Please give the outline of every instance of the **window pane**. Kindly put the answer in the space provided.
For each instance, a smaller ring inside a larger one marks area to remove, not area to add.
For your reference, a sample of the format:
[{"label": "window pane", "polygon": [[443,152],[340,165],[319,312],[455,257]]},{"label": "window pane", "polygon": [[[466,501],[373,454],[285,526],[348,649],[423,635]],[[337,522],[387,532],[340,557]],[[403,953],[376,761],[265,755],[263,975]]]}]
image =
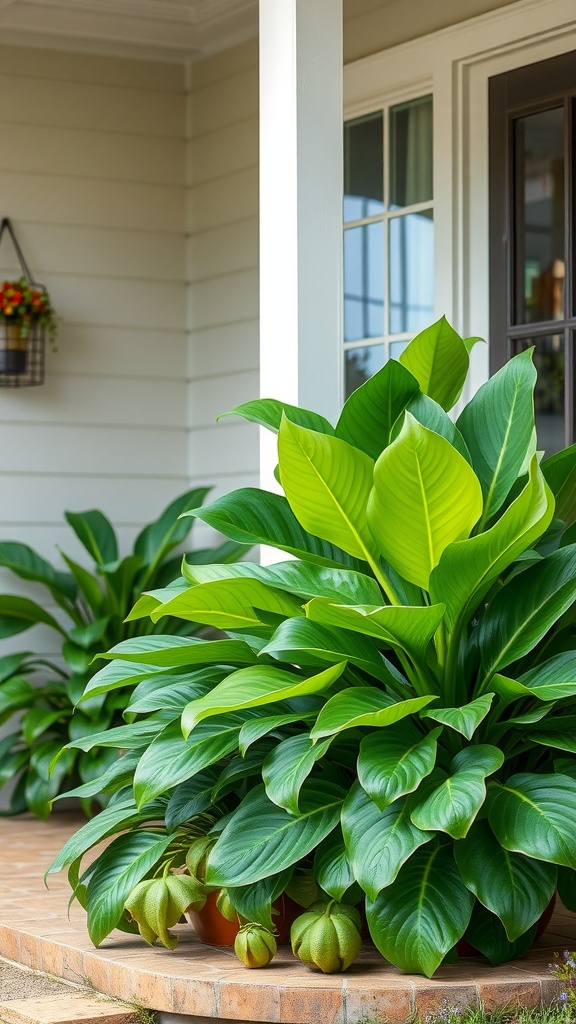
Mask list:
[{"label": "window pane", "polygon": [[344,130],[344,220],[347,222],[379,214],[383,211],[383,115],[381,111],[369,116],[345,123]]},{"label": "window pane", "polygon": [[516,186],[515,249],[515,279],[516,285],[515,308],[515,323],[528,323],[562,318],[565,268],[564,237],[564,109],[560,107],[516,119],[514,126],[514,159]]},{"label": "window pane", "polygon": [[390,203],[392,209],[431,200],[433,196],[432,171],[432,97],[428,96],[390,108]]},{"label": "window pane", "polygon": [[403,351],[405,350],[409,343],[408,341],[399,341],[390,343],[389,350],[390,358],[397,360],[399,359]]},{"label": "window pane", "polygon": [[434,234],[433,215],[431,210],[416,214],[410,214],[393,218],[390,222],[389,249],[390,334],[418,331],[432,321],[434,312]]},{"label": "window pane", "polygon": [[384,306],[384,261],[383,224],[379,222],[369,225],[346,230],[344,236],[344,340],[349,341],[382,336],[384,332],[383,310]]},{"label": "window pane", "polygon": [[384,345],[374,345],[358,348],[350,349],[345,352],[345,394],[346,398],[374,374],[379,369],[383,366],[386,360]]},{"label": "window pane", "polygon": [[559,335],[520,340],[515,343],[515,352],[521,351],[534,346],[534,362],[538,375],[535,393],[535,415],[537,435],[537,448],[544,451],[548,457],[565,447],[565,359],[563,335]]}]

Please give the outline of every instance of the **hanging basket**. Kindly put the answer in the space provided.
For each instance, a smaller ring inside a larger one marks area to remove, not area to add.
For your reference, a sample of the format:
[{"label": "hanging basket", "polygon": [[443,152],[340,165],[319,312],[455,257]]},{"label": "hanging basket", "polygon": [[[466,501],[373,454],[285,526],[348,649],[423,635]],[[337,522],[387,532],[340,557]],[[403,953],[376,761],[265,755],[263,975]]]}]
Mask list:
[{"label": "hanging basket", "polygon": [[[47,305],[49,313],[43,317],[36,318],[27,310],[25,314],[26,326],[23,328],[22,319],[14,321],[0,314],[0,387],[24,387],[38,385],[44,383],[45,346],[47,327],[46,319],[53,316],[45,287],[36,282],[26,262],[9,219],[4,217],[0,224],[0,242],[5,231],[9,234],[21,267],[22,275],[19,282],[8,282],[14,287],[20,285],[21,293],[27,294],[26,284],[34,289],[34,295]],[[5,295],[12,294],[6,291]]]}]

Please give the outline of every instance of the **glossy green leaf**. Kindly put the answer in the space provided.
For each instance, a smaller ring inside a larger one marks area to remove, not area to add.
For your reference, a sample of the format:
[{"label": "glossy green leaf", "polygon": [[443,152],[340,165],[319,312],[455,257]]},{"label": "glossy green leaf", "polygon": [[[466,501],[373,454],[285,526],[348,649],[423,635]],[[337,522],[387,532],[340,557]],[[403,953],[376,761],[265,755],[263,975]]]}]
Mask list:
[{"label": "glossy green leaf", "polygon": [[327,626],[351,630],[380,640],[393,649],[405,651],[417,662],[424,660],[428,646],[442,619],[444,609],[442,605],[434,605],[418,607],[388,606],[351,606],[337,605],[326,599],[318,598],[311,601],[304,608],[307,618]]},{"label": "glossy green leaf", "polygon": [[498,917],[492,913],[480,904],[476,903],[464,938],[487,958],[493,966],[509,961],[524,954],[533,944],[536,933],[536,924],[526,932],[512,943],[508,940],[504,927]]},{"label": "glossy green leaf", "polygon": [[214,767],[210,766],[199,772],[191,778],[182,783],[178,784],[171,794],[166,808],[165,817],[166,828],[170,831],[211,807],[212,801],[211,795],[219,773]]},{"label": "glossy green leaf", "polygon": [[47,625],[65,636],[65,632],[55,618],[51,615],[41,606],[28,598],[9,595],[0,595],[0,639],[4,639],[18,634],[37,624]]},{"label": "glossy green leaf", "polygon": [[194,584],[209,582],[216,579],[224,579],[234,577],[252,577],[271,587],[284,590],[303,598],[328,597],[353,604],[371,603],[378,604],[382,602],[382,594],[378,585],[373,578],[351,570],[327,567],[308,563],[300,560],[287,560],[274,565],[264,566],[245,561],[232,565],[222,565],[216,564],[196,566],[183,565],[183,571],[187,580]]},{"label": "glossy green leaf", "polygon": [[262,765],[262,776],[268,798],[275,804],[296,815],[299,813],[298,801],[301,787],[310,774],[316,762],[324,756],[330,744],[330,739],[315,744],[307,733],[284,739],[274,747],[266,757]]},{"label": "glossy green leaf", "polygon": [[469,703],[458,708],[433,708],[429,710],[422,711],[420,717],[429,718],[458,732],[470,740],[478,727],[490,710],[494,695],[490,693],[481,696]]},{"label": "glossy green leaf", "polygon": [[143,563],[149,567],[145,577],[150,578],[156,567],[176,546],[184,541],[193,525],[193,520],[189,518],[179,518],[184,512],[202,505],[211,488],[206,487],[192,489],[180,495],[166,507],[158,518],[146,526],[138,535],[134,543],[134,553],[142,559]]},{"label": "glossy green leaf", "polygon": [[65,512],[65,517],[80,542],[98,565],[115,562],[118,558],[118,549],[116,535],[112,526],[104,514],[98,510],[91,510],[81,513]]},{"label": "glossy green leaf", "polygon": [[474,537],[452,543],[444,551],[430,578],[430,592],[432,601],[445,604],[447,627],[452,628],[457,621],[466,622],[502,572],[544,533],[552,519],[554,506],[551,494],[534,458],[530,467],[529,481],[521,492],[491,529]]},{"label": "glossy green leaf", "polygon": [[314,860],[314,875],[320,887],[333,899],[340,901],[355,880],[347,855],[341,828],[336,828],[316,849]]},{"label": "glossy green leaf", "polygon": [[216,581],[191,587],[184,593],[178,595],[169,602],[153,610],[150,617],[155,621],[167,614],[190,621],[198,622],[225,630],[230,629],[242,629],[261,626],[263,620],[259,612],[266,612],[284,616],[300,614],[300,600],[282,591],[270,588],[254,579],[246,578],[237,578]]},{"label": "glossy green leaf", "polygon": [[88,883],[86,904],[88,932],[94,945],[98,946],[117,924],[124,911],[124,904],[133,889],[162,855],[171,841],[171,836],[159,835],[155,832],[138,831],[117,837],[100,856],[92,869]]},{"label": "glossy green leaf", "polygon": [[[281,729],[282,726],[302,721],[314,721],[317,713],[303,710],[295,712],[288,711],[270,715],[263,715],[245,723],[241,731],[238,744],[240,753],[243,757],[250,746],[269,733]],[[285,704],[277,707],[287,706],[289,705]]]},{"label": "glossy green leaf", "polygon": [[390,673],[378,648],[367,636],[361,637],[351,631],[323,626],[309,619],[293,618],[286,620],[279,626],[271,640],[260,652],[281,661],[291,661],[301,665],[318,665],[324,662],[337,663],[345,660],[384,682],[389,682],[391,678]]},{"label": "glossy green leaf", "polygon": [[380,893],[374,902],[367,902],[367,919],[373,941],[383,956],[407,973],[421,973],[431,977],[445,956],[462,936],[469,922],[475,898],[461,880],[450,847],[432,844],[415,852],[402,868],[394,882]]},{"label": "glossy green leaf", "polygon": [[438,737],[443,730],[437,728],[424,735],[407,719],[387,728],[385,733],[374,732],[362,739],[357,765],[358,779],[363,789],[381,811],[400,797],[416,790],[423,778],[429,775],[435,766]]},{"label": "glossy green leaf", "polygon": [[374,462],[367,455],[338,438],[319,434],[284,419],[279,430],[278,448],[282,485],[293,513],[305,530],[314,535],[322,537],[346,551],[352,556],[362,559],[373,550],[373,542],[366,520],[366,504],[371,490]]},{"label": "glossy green leaf", "polygon": [[549,629],[571,605],[576,597],[576,544],[554,552],[513,579],[500,591],[491,603],[480,623],[476,632],[476,641],[481,652],[482,667],[485,681],[532,650]]},{"label": "glossy green leaf", "polygon": [[430,575],[448,545],[469,535],[482,512],[482,497],[478,479],[464,458],[441,436],[421,425],[407,412],[400,436],[381,454],[374,471],[374,486],[368,502],[368,523],[382,555],[402,577],[418,586],[428,589]]},{"label": "glossy green leaf", "polygon": [[435,401],[445,410],[451,409],[460,395],[467,375],[469,363],[468,351],[462,339],[454,330],[444,316],[435,323],[418,334],[401,354],[400,362],[417,380],[423,393]]},{"label": "glossy green leaf", "polygon": [[412,855],[416,849],[433,839],[433,833],[420,831],[410,820],[408,802],[399,799],[381,811],[356,782],[346,799],[342,812],[342,829],[348,858],[354,877],[371,900],[375,900],[381,890],[385,890],[395,879],[402,866]]},{"label": "glossy green leaf", "polygon": [[40,583],[46,586],[59,605],[67,601],[74,601],[76,594],[76,587],[74,579],[70,574],[57,571],[53,566],[30,547],[20,542],[0,542],[0,566],[7,568],[21,578],[27,580]]},{"label": "glossy green leaf", "polygon": [[206,878],[206,884],[220,886],[253,884],[261,879],[290,867],[311,852],[336,826],[345,794],[337,785],[315,778],[312,784],[303,787],[300,802],[300,813],[297,817],[272,803],[266,795],[263,786],[251,790],[227,824],[210,854]]},{"label": "glossy green leaf", "polygon": [[545,460],[541,464],[542,471],[556,499],[555,515],[569,525],[576,523],[576,445],[572,445]]},{"label": "glossy green leaf", "polygon": [[161,635],[137,637],[123,641],[104,654],[96,656],[112,660],[119,659],[126,662],[153,666],[158,669],[217,663],[253,663],[256,659],[254,653],[246,642],[240,639],[232,640],[204,640],[178,636]]},{"label": "glossy green leaf", "polygon": [[493,784],[493,790],[489,811],[489,823],[499,842],[507,850],[524,854],[537,860],[576,869],[576,781],[562,775],[521,773],[514,776],[504,784]]},{"label": "glossy green leaf", "polygon": [[437,830],[445,832],[455,839],[463,839],[467,834],[486,798],[486,776],[497,770],[504,761],[504,755],[497,748],[486,745],[465,748],[454,758],[451,768],[451,774],[428,792],[424,794],[420,801],[416,795],[411,811],[411,821],[422,830]]},{"label": "glossy green leaf", "polygon": [[292,422],[309,429],[328,435],[334,435],[334,429],[326,418],[315,412],[275,400],[277,399],[262,398],[241,404],[229,412],[222,413],[218,418],[219,419],[229,416],[240,416],[250,422],[258,424],[278,433],[282,419],[283,414]]},{"label": "glossy green leaf", "polygon": [[556,866],[503,849],[486,821],[478,821],[473,826],[465,839],[455,844],[454,850],[456,862],[463,880],[467,886],[487,909],[498,916],[505,928],[508,940],[512,943],[537,922],[549,903],[556,889],[557,871]]},{"label": "glossy green leaf", "polygon": [[190,703],[185,709],[182,716],[182,730],[186,738],[198,723],[209,717],[244,708],[258,707],[291,697],[305,696],[322,692],[331,686],[342,674],[346,664],[340,664],[329,668],[308,678],[303,678],[293,673],[270,666],[255,666],[241,669],[233,673],[215,687],[209,694]]},{"label": "glossy green leaf", "polygon": [[255,488],[243,488],[216,500],[206,507],[190,513],[226,536],[238,542],[271,546],[317,564],[331,566],[351,565],[357,568],[357,563],[346,552],[330,543],[325,539],[311,535],[300,525],[287,500],[280,495]]},{"label": "glossy green leaf", "polygon": [[412,399],[418,394],[419,387],[418,383],[411,373],[395,360],[389,360],[385,365],[349,396],[343,408],[336,427],[336,436],[359,449],[375,460],[391,441],[391,431],[396,421]]},{"label": "glossy green leaf", "polygon": [[[462,456],[470,464],[471,458],[466,445],[459,431],[450,417],[439,404],[420,392],[409,404],[407,408],[411,415],[423,426],[445,438]],[[403,419],[401,416],[397,421],[392,432],[391,440],[395,439],[401,431]]]},{"label": "glossy green leaf", "polygon": [[347,729],[365,726],[384,727],[391,725],[412,714],[416,713],[437,697],[431,696],[418,697],[396,702],[386,694],[376,687],[356,687],[343,690],[331,697],[320,712],[310,734],[314,740],[333,735]]},{"label": "glossy green leaf", "polygon": [[534,425],[533,391],[536,380],[536,372],[532,362],[532,354],[530,350],[514,357],[481,387],[464,409],[457,421],[457,425],[470,451],[473,467],[480,481],[484,498],[483,522],[487,522],[500,508],[521,470],[531,443]]}]

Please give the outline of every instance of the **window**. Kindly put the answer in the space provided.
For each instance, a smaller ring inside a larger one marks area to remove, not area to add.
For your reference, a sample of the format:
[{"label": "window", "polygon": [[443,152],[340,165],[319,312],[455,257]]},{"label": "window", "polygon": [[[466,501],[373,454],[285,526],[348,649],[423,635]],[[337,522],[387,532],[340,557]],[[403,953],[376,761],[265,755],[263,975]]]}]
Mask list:
[{"label": "window", "polygon": [[575,418],[574,397],[574,345],[576,340],[575,251],[575,202],[576,54],[569,53],[493,77],[490,81],[490,249],[491,368],[492,372],[518,351],[534,346],[534,360],[539,376],[535,397],[538,446],[550,455],[574,441]]},{"label": "window", "polygon": [[391,357],[397,358],[411,337],[434,319],[434,240],[432,162],[432,96],[425,96],[403,103],[389,106],[346,123],[344,133],[344,327],[345,389],[346,397]]}]

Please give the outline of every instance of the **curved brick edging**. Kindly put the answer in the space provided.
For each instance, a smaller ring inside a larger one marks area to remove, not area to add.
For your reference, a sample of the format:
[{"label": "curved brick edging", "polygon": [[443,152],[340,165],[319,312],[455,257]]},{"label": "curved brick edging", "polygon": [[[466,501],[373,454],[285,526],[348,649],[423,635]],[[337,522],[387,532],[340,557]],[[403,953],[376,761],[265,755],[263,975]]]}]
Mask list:
[{"label": "curved brick edging", "polygon": [[73,982],[90,982],[99,992],[155,1010],[227,1020],[291,1024],[356,1024],[361,1016],[381,1012],[392,1022],[400,1022],[415,1012],[422,1018],[440,1007],[444,999],[457,1008],[483,1003],[488,1010],[508,1004],[529,1006],[550,1005],[560,990],[559,983],[550,977],[549,964],[555,951],[576,947],[576,919],[559,907],[547,932],[528,956],[494,969],[478,958],[441,968],[433,981],[403,974],[383,960],[373,949],[365,948],[356,964],[344,975],[323,976],[308,971],[283,947],[271,966],[258,972],[242,969],[232,951],[200,944],[189,926],[180,926],[180,944],[175,951],[144,946],[139,938],[116,932],[96,951],[86,933],[84,912],[76,904],[66,916],[69,891],[65,878],[52,877],[49,892],[43,887],[42,874],[76,824],[70,816],[58,815],[44,824],[31,817],[2,821],[0,851],[0,955]]}]

